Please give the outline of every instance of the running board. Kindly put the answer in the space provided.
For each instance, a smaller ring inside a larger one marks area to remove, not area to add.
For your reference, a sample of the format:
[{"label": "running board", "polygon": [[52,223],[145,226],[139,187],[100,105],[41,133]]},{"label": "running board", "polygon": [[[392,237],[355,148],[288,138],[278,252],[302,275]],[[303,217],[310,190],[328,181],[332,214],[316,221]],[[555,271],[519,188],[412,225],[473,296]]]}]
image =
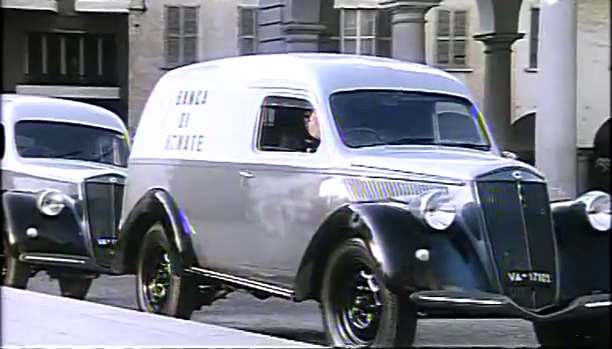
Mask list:
[{"label": "running board", "polygon": [[19,256],[19,260],[23,262],[42,263],[56,264],[71,265],[84,265],[88,264],[90,258],[78,256],[56,255],[50,254],[24,253]]},{"label": "running board", "polygon": [[191,272],[195,274],[226,283],[230,285],[241,287],[251,290],[255,290],[271,294],[286,299],[293,300],[294,296],[294,292],[291,290],[261,282],[247,279],[226,274],[210,270],[197,267],[192,267],[186,270],[187,272]]}]

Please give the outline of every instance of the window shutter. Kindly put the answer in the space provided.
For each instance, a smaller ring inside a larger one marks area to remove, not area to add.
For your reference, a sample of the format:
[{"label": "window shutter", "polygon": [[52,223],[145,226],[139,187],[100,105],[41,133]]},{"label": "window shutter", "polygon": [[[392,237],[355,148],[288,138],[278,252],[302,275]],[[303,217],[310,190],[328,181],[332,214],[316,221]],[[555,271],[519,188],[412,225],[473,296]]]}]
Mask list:
[{"label": "window shutter", "polygon": [[257,9],[251,8],[240,8],[239,13],[239,24],[238,28],[239,32],[239,44],[240,54],[243,55],[252,54],[256,53],[256,36],[257,32],[256,28],[257,24]]},{"label": "window shutter", "polygon": [[462,39],[456,39],[453,41],[452,50],[453,50],[452,55],[452,64],[455,65],[460,66],[464,66],[467,64],[466,59],[466,40]]},{"label": "window shutter", "polygon": [[450,63],[449,60],[449,41],[446,39],[438,39],[437,41],[436,52],[436,60],[438,64],[445,65]]},{"label": "window shutter", "polygon": [[179,7],[174,7],[166,6],[166,40],[165,44],[166,50],[166,62],[167,66],[174,66],[179,64],[180,60],[180,11]]},{"label": "window shutter", "polygon": [[183,26],[183,62],[180,63],[187,64],[197,62],[197,48],[198,26],[198,17],[199,7],[184,7]]},{"label": "window shutter", "polygon": [[456,37],[465,37],[467,34],[467,12],[465,11],[455,11],[454,14],[454,31],[453,36]]},{"label": "window shutter", "polygon": [[450,11],[442,9],[437,10],[438,17],[437,15],[437,36],[439,37],[441,36],[446,37],[450,36]]},{"label": "window shutter", "polygon": [[239,36],[250,36],[254,35],[254,27],[255,23],[254,19],[255,11],[254,9],[246,8],[242,8],[240,11],[240,19]]}]

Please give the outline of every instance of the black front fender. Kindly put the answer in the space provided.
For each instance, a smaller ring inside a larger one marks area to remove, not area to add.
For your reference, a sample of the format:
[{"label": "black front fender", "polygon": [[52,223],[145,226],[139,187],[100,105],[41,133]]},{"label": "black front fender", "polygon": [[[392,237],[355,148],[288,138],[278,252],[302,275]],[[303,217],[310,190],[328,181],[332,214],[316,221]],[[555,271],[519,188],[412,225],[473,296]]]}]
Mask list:
[{"label": "black front fender", "polygon": [[584,204],[579,202],[567,202],[563,204],[553,205],[552,211],[559,258],[560,294],[562,301],[569,301],[583,295],[588,295],[595,291],[610,292],[610,231],[603,232],[595,230],[588,221]]},{"label": "black front fender", "polygon": [[[381,268],[386,286],[394,292],[400,293],[415,290],[459,289],[491,291],[490,283],[474,244],[474,239],[470,237],[459,219],[450,228],[442,232],[435,231],[422,223],[406,210],[400,206],[382,203],[348,204],[331,214],[313,238],[303,258],[296,280],[296,299],[300,300],[317,297],[321,278],[326,265],[327,258],[338,244],[350,237],[360,237],[365,240]],[[421,260],[415,256],[419,249],[427,250],[429,255],[428,260]]]},{"label": "black front fender", "polygon": [[[88,256],[88,250],[86,244],[85,236],[73,207],[67,205],[57,216],[49,217],[42,214],[37,207],[37,193],[27,192],[7,191],[2,194],[2,200],[4,219],[4,228],[5,240],[9,245],[9,249],[16,254],[31,252],[40,253],[66,254],[80,256]],[[35,228],[37,232],[37,237],[29,237],[25,234],[28,228]]]},{"label": "black front fender", "polygon": [[135,273],[138,254],[142,239],[147,231],[155,222],[159,222],[164,226],[167,239],[170,243],[170,253],[183,267],[174,271],[180,275],[184,269],[195,265],[197,260],[192,244],[191,237],[192,231],[184,216],[173,199],[165,190],[156,188],[149,191],[138,201],[129,213],[120,228],[112,265],[113,272],[118,274]]}]

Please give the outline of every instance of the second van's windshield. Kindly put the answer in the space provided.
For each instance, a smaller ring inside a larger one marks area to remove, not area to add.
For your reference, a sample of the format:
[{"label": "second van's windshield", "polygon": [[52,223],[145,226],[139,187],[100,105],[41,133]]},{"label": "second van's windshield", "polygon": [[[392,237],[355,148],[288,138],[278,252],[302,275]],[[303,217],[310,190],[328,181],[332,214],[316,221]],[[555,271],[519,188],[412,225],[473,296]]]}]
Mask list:
[{"label": "second van's windshield", "polygon": [[486,136],[479,126],[477,114],[469,101],[456,97],[430,93],[383,90],[356,90],[358,91],[339,92],[332,95],[330,99],[332,113],[340,136],[345,145],[351,148],[386,145],[444,145],[489,150],[490,146]]},{"label": "second van's windshield", "polygon": [[71,123],[31,120],[33,121],[19,121],[15,126],[15,143],[20,156],[26,158],[56,158],[96,162],[123,167],[127,167],[127,159],[129,155],[129,147],[124,138],[120,133],[107,129]]}]

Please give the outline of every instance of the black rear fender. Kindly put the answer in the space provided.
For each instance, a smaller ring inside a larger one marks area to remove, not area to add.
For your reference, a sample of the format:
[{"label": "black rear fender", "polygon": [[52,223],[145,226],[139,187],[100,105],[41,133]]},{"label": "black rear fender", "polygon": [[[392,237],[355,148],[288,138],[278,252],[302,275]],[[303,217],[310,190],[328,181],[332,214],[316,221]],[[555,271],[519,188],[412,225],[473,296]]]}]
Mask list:
[{"label": "black rear fender", "polygon": [[136,272],[136,263],[141,242],[145,234],[151,226],[157,222],[161,223],[164,228],[167,238],[170,243],[170,256],[184,267],[174,271],[180,275],[184,269],[195,265],[196,259],[191,240],[192,231],[186,219],[171,196],[165,190],[156,188],[149,191],[137,202],[127,216],[120,228],[115,254],[112,265],[113,272],[120,274],[132,274]]}]

